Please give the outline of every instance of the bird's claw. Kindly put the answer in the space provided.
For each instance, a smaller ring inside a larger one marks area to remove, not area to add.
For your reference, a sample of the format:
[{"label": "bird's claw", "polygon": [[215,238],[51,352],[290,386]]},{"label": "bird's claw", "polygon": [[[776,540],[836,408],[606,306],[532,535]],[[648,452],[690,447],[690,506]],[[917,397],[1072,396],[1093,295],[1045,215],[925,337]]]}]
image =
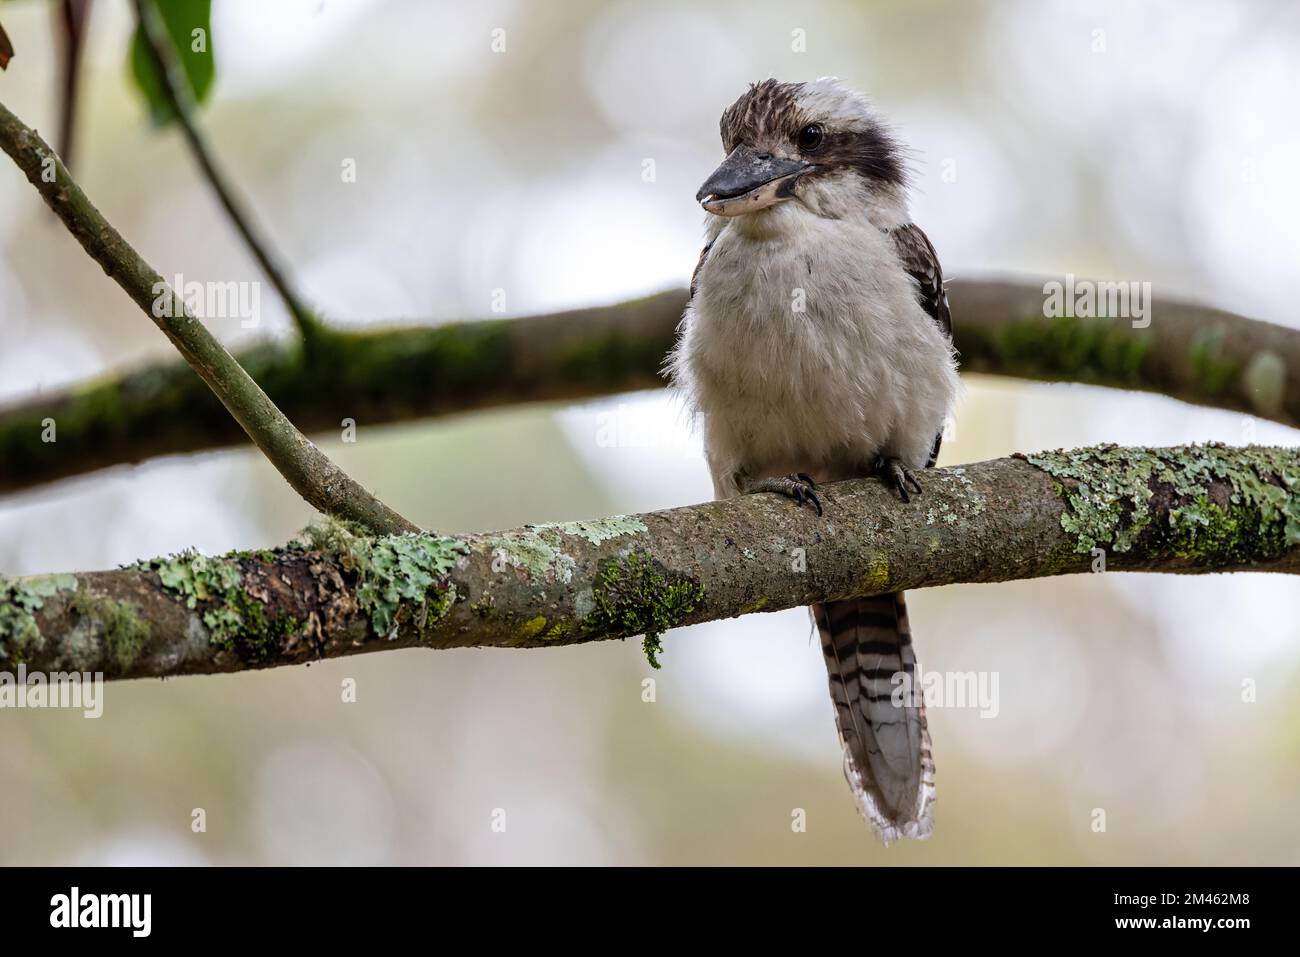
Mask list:
[{"label": "bird's claw", "polygon": [[916,494],[922,494],[922,488],[913,471],[896,458],[885,458],[878,461],[877,469],[893,486],[904,503],[911,502],[907,487],[910,483]]},{"label": "bird's claw", "polygon": [[797,473],[783,477],[766,478],[747,482],[744,489],[746,493],[770,492],[783,495],[794,499],[797,505],[811,504],[818,516],[823,515],[823,508],[816,490],[816,481],[806,473]]}]

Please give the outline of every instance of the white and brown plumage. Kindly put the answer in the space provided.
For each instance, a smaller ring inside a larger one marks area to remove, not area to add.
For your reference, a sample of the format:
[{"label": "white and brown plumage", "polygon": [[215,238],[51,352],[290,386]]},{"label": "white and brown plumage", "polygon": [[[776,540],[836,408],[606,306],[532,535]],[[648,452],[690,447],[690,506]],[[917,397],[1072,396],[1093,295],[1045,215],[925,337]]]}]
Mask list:
[{"label": "white and brown plumage", "polygon": [[[707,237],[670,367],[675,384],[685,392],[703,431],[706,454],[718,497],[763,491],[786,494],[822,513],[817,483],[882,473],[905,503],[921,489],[914,472],[934,463],[944,422],[956,400],[958,384],[948,305],[935,249],[907,213],[905,172],[900,147],[865,99],[831,78],[805,83],[767,81],[753,86],[722,114],[721,131],[727,158],[697,196],[708,212]],[[903,594],[819,604],[812,609],[822,640],[848,778],[862,811],[886,843],[900,836],[925,837],[932,827],[933,771],[924,706],[894,706],[895,675],[916,670]]]}]

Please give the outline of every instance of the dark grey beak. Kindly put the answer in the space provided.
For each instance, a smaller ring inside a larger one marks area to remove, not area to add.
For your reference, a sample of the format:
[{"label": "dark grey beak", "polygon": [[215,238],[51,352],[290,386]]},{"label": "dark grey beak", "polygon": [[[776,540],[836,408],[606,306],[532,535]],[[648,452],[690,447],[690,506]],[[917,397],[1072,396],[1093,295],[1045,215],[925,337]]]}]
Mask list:
[{"label": "dark grey beak", "polygon": [[736,147],[706,181],[695,196],[706,210],[722,215],[737,215],[766,207],[790,196],[797,176],[812,167],[798,161],[778,158],[766,153],[760,153],[743,144]]}]

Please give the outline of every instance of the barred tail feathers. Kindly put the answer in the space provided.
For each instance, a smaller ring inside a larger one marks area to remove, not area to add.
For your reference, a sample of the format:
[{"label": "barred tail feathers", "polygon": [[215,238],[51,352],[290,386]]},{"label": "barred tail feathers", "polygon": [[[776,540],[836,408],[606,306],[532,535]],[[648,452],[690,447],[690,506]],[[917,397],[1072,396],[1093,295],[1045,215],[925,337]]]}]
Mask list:
[{"label": "barred tail feathers", "polygon": [[821,638],[840,738],[844,748],[844,772],[863,814],[886,845],[901,837],[926,838],[933,827],[934,771],[924,705],[919,699],[905,699],[895,676],[902,673],[916,677],[916,664],[904,597],[901,593],[817,604],[811,607]]}]

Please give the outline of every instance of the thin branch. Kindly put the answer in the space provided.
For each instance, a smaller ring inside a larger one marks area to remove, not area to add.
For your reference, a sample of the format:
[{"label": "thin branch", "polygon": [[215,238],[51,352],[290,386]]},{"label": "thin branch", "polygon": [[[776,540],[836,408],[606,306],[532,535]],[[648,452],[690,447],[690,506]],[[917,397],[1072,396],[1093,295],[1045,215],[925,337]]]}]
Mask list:
[{"label": "thin branch", "polygon": [[188,81],[172,40],[153,0],[135,0],[139,22],[159,81],[159,87],[168,102],[203,173],[241,237],[284,302],[304,339],[309,340],[322,330],[320,320],[304,304],[292,286],[278,255],[273,254],[269,240],[254,226],[251,215],[236,197],[233,188],[217,165],[214,153],[197,124],[197,110]]},{"label": "thin branch", "polygon": [[356,483],[298,431],[241,366],[190,312],[184,302],[93,206],[50,147],[0,103],[0,146],[15,162],[86,251],[166,335],[248,435],[303,498],[323,513],[356,521],[378,532],[412,531],[415,527]]},{"label": "thin branch", "polygon": [[1190,573],[1237,570],[1300,573],[1300,449],[1209,446],[1150,449],[1105,446],[926,471],[924,493],[904,505],[878,480],[856,480],[822,487],[823,517],[776,495],[757,495],[646,514],[449,538],[418,534],[372,539],[327,522],[282,549],[209,558],[188,554],[112,571],[13,580],[0,583],[0,669],[100,671],[121,678],[236,671],[405,647],[546,647],[664,632],[677,626],[841,598],[962,582],[995,582],[1100,570]]},{"label": "thin branch", "polygon": [[[370,426],[525,402],[581,400],[664,385],[661,369],[687,298],[683,289],[610,306],[516,319],[327,333],[308,356],[296,345],[260,344],[238,356],[243,364],[283,411],[309,433],[337,430],[345,416]],[[1135,328],[1125,319],[1044,319],[1042,279],[1018,281],[956,281],[949,288],[963,371],[1166,393],[1192,403],[1237,411],[1300,428],[1300,331],[1165,297],[1154,300],[1149,328]],[[182,364],[163,362],[0,409],[0,494],[108,466],[232,445],[245,439],[209,393]],[[57,421],[58,444],[40,441],[45,418]]]}]

